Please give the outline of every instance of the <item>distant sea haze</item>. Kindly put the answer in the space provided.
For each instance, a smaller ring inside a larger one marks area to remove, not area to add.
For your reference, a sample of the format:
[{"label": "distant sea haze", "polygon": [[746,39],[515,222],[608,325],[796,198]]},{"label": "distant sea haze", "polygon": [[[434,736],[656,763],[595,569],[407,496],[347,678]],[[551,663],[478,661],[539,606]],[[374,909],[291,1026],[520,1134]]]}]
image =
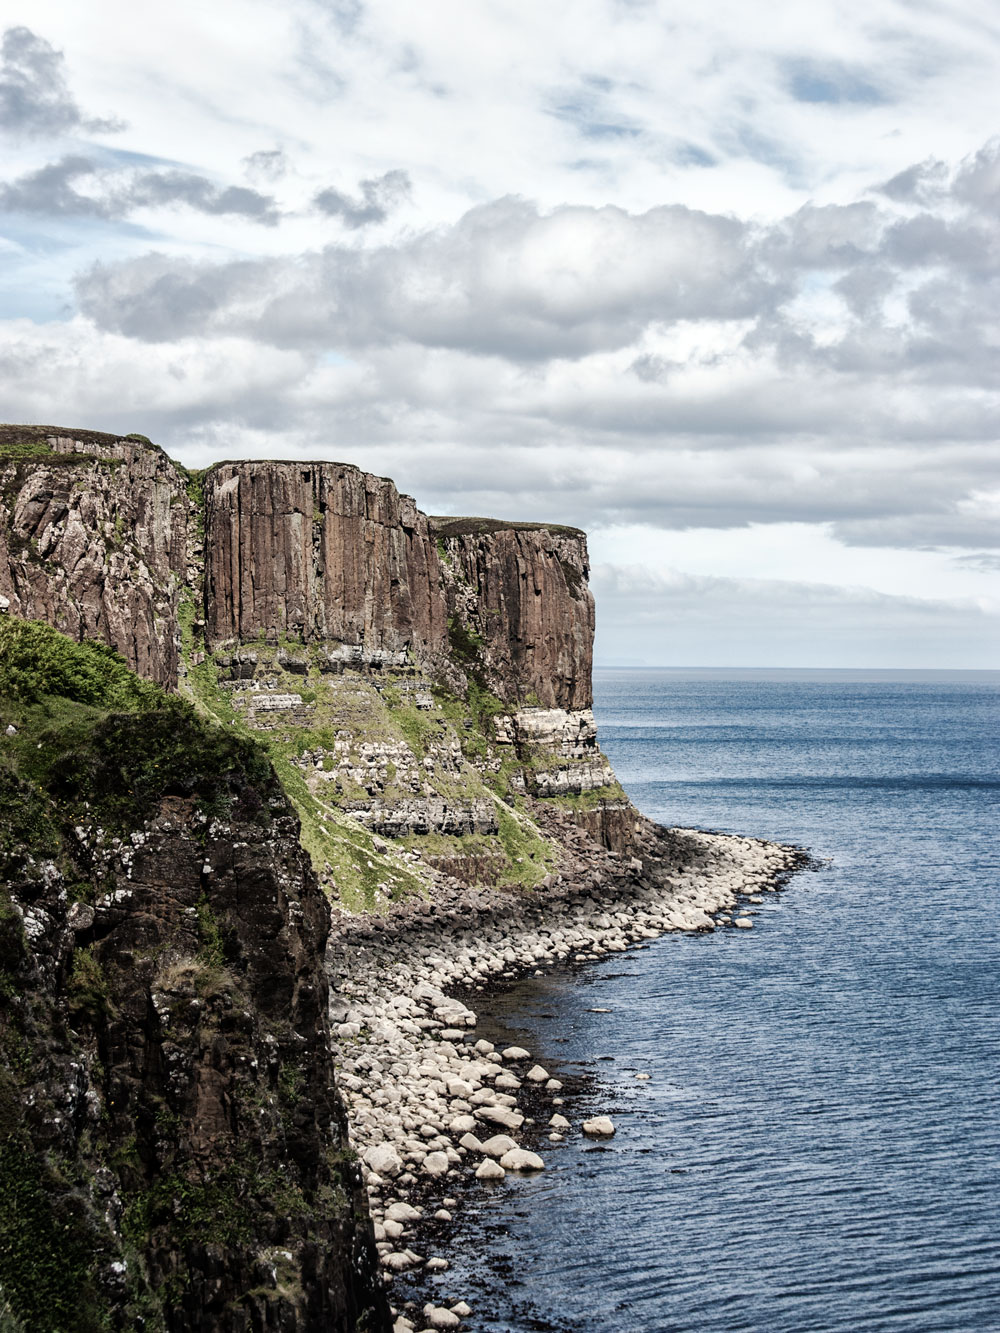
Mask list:
[{"label": "distant sea haze", "polygon": [[593,1105],[612,1112],[619,1133],[599,1149],[576,1140],[546,1154],[549,1170],[482,1206],[454,1277],[480,1287],[478,1329],[579,1333],[996,1333],[1000,1328],[1000,799],[1000,672],[603,670],[594,678],[601,743],[638,808],[664,823],[748,833],[808,847],[818,864],[755,909],[755,930],[661,938],[645,950],[592,965],[582,973],[527,980],[499,1005],[495,1020],[554,1070],[588,1069],[596,1079]]}]

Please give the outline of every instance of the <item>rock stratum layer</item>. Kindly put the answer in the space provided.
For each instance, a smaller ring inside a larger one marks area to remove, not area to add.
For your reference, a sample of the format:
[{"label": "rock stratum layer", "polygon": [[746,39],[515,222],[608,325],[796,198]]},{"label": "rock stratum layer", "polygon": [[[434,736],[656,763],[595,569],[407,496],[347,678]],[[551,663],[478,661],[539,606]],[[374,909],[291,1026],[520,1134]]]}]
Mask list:
[{"label": "rock stratum layer", "polygon": [[[236,462],[190,474],[146,441],[50,427],[0,427],[0,617],[0,627],[36,621],[66,633],[0,665],[3,797],[12,833],[3,835],[6,887],[0,917],[13,961],[0,980],[0,1152],[26,1169],[0,1216],[0,1293],[8,1317],[33,1329],[385,1330],[389,1325],[369,1222],[334,1080],[324,964],[329,909],[389,916],[405,901],[450,901],[455,893],[565,895],[586,861],[640,875],[634,842],[650,836],[598,748],[591,704],[593,613],[585,535],[566,527],[427,517],[387,480],[338,463]],[[34,1252],[45,1257],[66,1221],[87,1298],[72,1309],[53,1263],[33,1268],[12,1219],[28,1209]],[[159,693],[106,684],[124,669],[93,645],[106,644]],[[331,953],[340,963],[362,937],[339,929]]]}]

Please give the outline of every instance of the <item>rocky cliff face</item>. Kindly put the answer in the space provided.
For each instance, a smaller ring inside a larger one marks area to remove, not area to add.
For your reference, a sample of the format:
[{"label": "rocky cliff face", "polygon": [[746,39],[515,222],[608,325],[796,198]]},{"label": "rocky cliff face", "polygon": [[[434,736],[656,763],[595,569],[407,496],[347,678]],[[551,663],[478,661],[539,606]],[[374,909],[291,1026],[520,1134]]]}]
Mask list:
[{"label": "rocky cliff face", "polygon": [[[76,1286],[92,1271],[88,1310],[113,1310],[112,1327],[310,1330],[385,1327],[386,1314],[332,1073],[322,962],[327,899],[376,912],[406,895],[445,892],[443,875],[472,884],[544,889],[561,880],[569,829],[629,858],[637,818],[597,745],[590,690],[593,613],[585,538],[577,529],[426,517],[388,481],[342,464],[234,463],[187,475],[147,442],[51,428],[0,428],[0,625],[28,616],[119,650],[140,675],[192,698],[205,722],[201,739],[151,726],[139,703],[79,696],[75,666],[54,691],[85,707],[65,733],[60,702],[0,729],[0,779],[10,815],[35,812],[13,841],[0,834],[11,890],[0,911],[14,965],[0,979],[0,1149],[30,1164],[0,1220],[0,1295],[16,1280],[31,1328],[98,1328],[97,1315],[39,1323],[38,1309],[74,1308],[55,1263],[35,1282],[18,1235],[51,1258],[64,1217],[73,1224]],[[112,668],[105,656],[86,678],[96,690]],[[17,1230],[26,1208],[38,1227]]]},{"label": "rocky cliff face", "polygon": [[8,734],[0,767],[0,934],[0,1289],[11,1312],[32,1332],[115,1329],[248,1331],[385,1330],[389,1317],[376,1271],[373,1238],[333,1076],[324,960],[330,912],[299,842],[297,819],[262,750],[200,723],[189,706],[128,684],[113,663],[88,661],[85,649],[35,634],[35,675],[9,621],[1,640],[0,709]]},{"label": "rocky cliff face", "polygon": [[572,709],[589,707],[594,611],[586,581],[589,571],[584,534],[574,529],[504,524],[489,520],[430,520],[389,481],[343,464],[225,463],[210,470],[205,481],[205,632],[208,649],[260,639],[274,644],[283,638],[327,645],[333,659],[349,665],[402,666],[412,661],[433,675],[473,669],[503,701]]},{"label": "rocky cliff face", "polygon": [[423,662],[440,660],[447,651],[447,621],[436,547],[425,516],[387,480],[341,464],[245,463],[218,465],[206,477],[206,642],[211,649],[224,642],[270,641],[287,636],[304,643],[323,643],[352,650],[342,654],[343,660],[362,664],[404,664],[409,654]]},{"label": "rocky cliff face", "polygon": [[[257,641],[323,644],[334,664],[400,667],[412,663],[458,687],[469,672],[507,704],[576,710],[589,708],[594,614],[585,537],[579,530],[476,519],[429,519],[389,481],[346,465],[249,462],[217,465],[203,478],[203,515],[189,502],[186,477],[161,451],[141,440],[49,427],[0,427],[0,592],[16,615],[44,620],[76,638],[98,639],[116,648],[137,672],[171,689],[177,684],[180,592],[194,583],[208,651]],[[204,543],[194,536],[203,519]]]},{"label": "rocky cliff face", "polygon": [[188,504],[183,480],[173,462],[149,444],[90,432],[61,433],[56,427],[0,427],[0,594],[17,615],[44,620],[78,639],[93,638],[115,647],[137,672],[167,687],[176,686],[178,661],[177,613],[179,592],[184,578]]},{"label": "rocky cliff face", "polygon": [[550,709],[576,710],[589,708],[592,702],[591,674],[595,606],[587,584],[589,565],[585,534],[575,529],[537,525],[507,525],[493,520],[436,518],[431,523],[441,545],[452,624],[452,646],[502,700],[514,705],[527,701]]}]

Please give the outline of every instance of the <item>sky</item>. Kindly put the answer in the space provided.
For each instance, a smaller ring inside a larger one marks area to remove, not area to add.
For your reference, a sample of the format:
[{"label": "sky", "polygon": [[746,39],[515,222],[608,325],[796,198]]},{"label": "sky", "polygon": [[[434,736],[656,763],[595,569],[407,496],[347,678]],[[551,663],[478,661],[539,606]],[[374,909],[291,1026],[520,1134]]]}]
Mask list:
[{"label": "sky", "polygon": [[146,434],[191,468],[238,457],[333,459],[390,476],[428,512],[569,523],[588,530],[598,613],[597,661],[612,665],[987,668],[1000,666],[1000,11],[992,0],[773,0],[764,8],[736,0],[582,0],[570,7],[515,0],[174,0],[170,7],[133,0],[5,0],[0,50],[0,419]]}]

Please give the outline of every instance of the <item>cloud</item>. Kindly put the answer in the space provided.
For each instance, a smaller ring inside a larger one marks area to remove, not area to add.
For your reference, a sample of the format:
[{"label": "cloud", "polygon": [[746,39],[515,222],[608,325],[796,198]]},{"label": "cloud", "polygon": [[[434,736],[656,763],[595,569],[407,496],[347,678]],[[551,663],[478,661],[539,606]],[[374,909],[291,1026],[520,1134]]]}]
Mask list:
[{"label": "cloud", "polygon": [[1000,207],[1000,139],[992,139],[976,153],[963,162],[956,175],[952,191],[956,198],[988,216],[995,225]]},{"label": "cloud", "polygon": [[330,187],[318,192],[313,199],[314,206],[327,216],[338,217],[349,229],[357,229],[383,222],[396,207],[410,196],[412,187],[408,174],[401,170],[391,170],[379,177],[365,179],[359,182],[359,196],[352,197]]},{"label": "cloud", "polygon": [[953,563],[961,568],[986,573],[1000,573],[1000,552],[981,551],[953,557]]},{"label": "cloud", "polygon": [[246,176],[252,181],[264,181],[272,183],[282,179],[290,170],[290,160],[282,147],[267,150],[258,150],[245,157],[242,162]]},{"label": "cloud", "polygon": [[60,160],[28,173],[14,181],[0,185],[0,212],[43,213],[51,217],[70,216],[91,216],[107,218],[121,215],[116,205],[111,199],[89,196],[74,188],[76,182],[94,176],[98,169],[90,159],[77,155],[68,155]]},{"label": "cloud", "polygon": [[929,159],[905,168],[878,188],[878,192],[897,202],[923,204],[940,199],[945,190],[949,173],[948,165],[941,160]]},{"label": "cloud", "polygon": [[225,331],[272,341],[278,346],[385,345],[403,340],[429,347],[451,347],[528,363],[628,346],[652,321],[751,317],[780,287],[755,268],[749,228],[740,221],[667,205],[634,216],[618,208],[562,207],[545,216],[530,202],[508,197],[469,211],[454,225],[365,251],[336,245],[296,258],[209,265],[151,255],[114,266],[100,265],[81,277],[76,287],[80,307],[102,328],[124,331],[135,337],[168,338],[196,331]]},{"label": "cloud", "polygon": [[[12,181],[0,185],[0,211],[42,214],[52,217],[72,216],[123,219],[139,209],[182,205],[207,215],[236,215],[264,225],[275,225],[279,216],[274,198],[245,187],[218,187],[200,174],[178,170],[123,172],[116,168],[107,168],[82,155],[69,155]],[[81,181],[88,183],[88,190],[76,188]]]},{"label": "cloud", "polygon": [[[290,405],[285,438],[344,436],[413,489],[438,493],[440,506],[550,518],[555,493],[561,522],[633,522],[671,529],[798,521],[832,524],[838,540],[850,546],[991,549],[1000,519],[991,500],[1000,381],[994,350],[1000,337],[1000,243],[950,183],[974,178],[988,152],[952,170],[941,206],[866,200],[836,205],[807,205],[771,225],[665,204],[635,214],[616,207],[564,206],[545,211],[525,199],[505,198],[471,209],[451,224],[374,243],[333,244],[313,252],[214,262],[162,253],[92,267],[77,280],[78,307],[104,334],[167,347],[186,339],[298,351],[316,367]],[[249,405],[241,418],[252,438],[256,410]]]},{"label": "cloud", "polygon": [[53,137],[82,129],[92,132],[117,132],[125,127],[117,118],[103,119],[85,116],[74,99],[67,83],[64,56],[47,41],[23,25],[6,29],[0,44],[0,128],[17,138]]}]

